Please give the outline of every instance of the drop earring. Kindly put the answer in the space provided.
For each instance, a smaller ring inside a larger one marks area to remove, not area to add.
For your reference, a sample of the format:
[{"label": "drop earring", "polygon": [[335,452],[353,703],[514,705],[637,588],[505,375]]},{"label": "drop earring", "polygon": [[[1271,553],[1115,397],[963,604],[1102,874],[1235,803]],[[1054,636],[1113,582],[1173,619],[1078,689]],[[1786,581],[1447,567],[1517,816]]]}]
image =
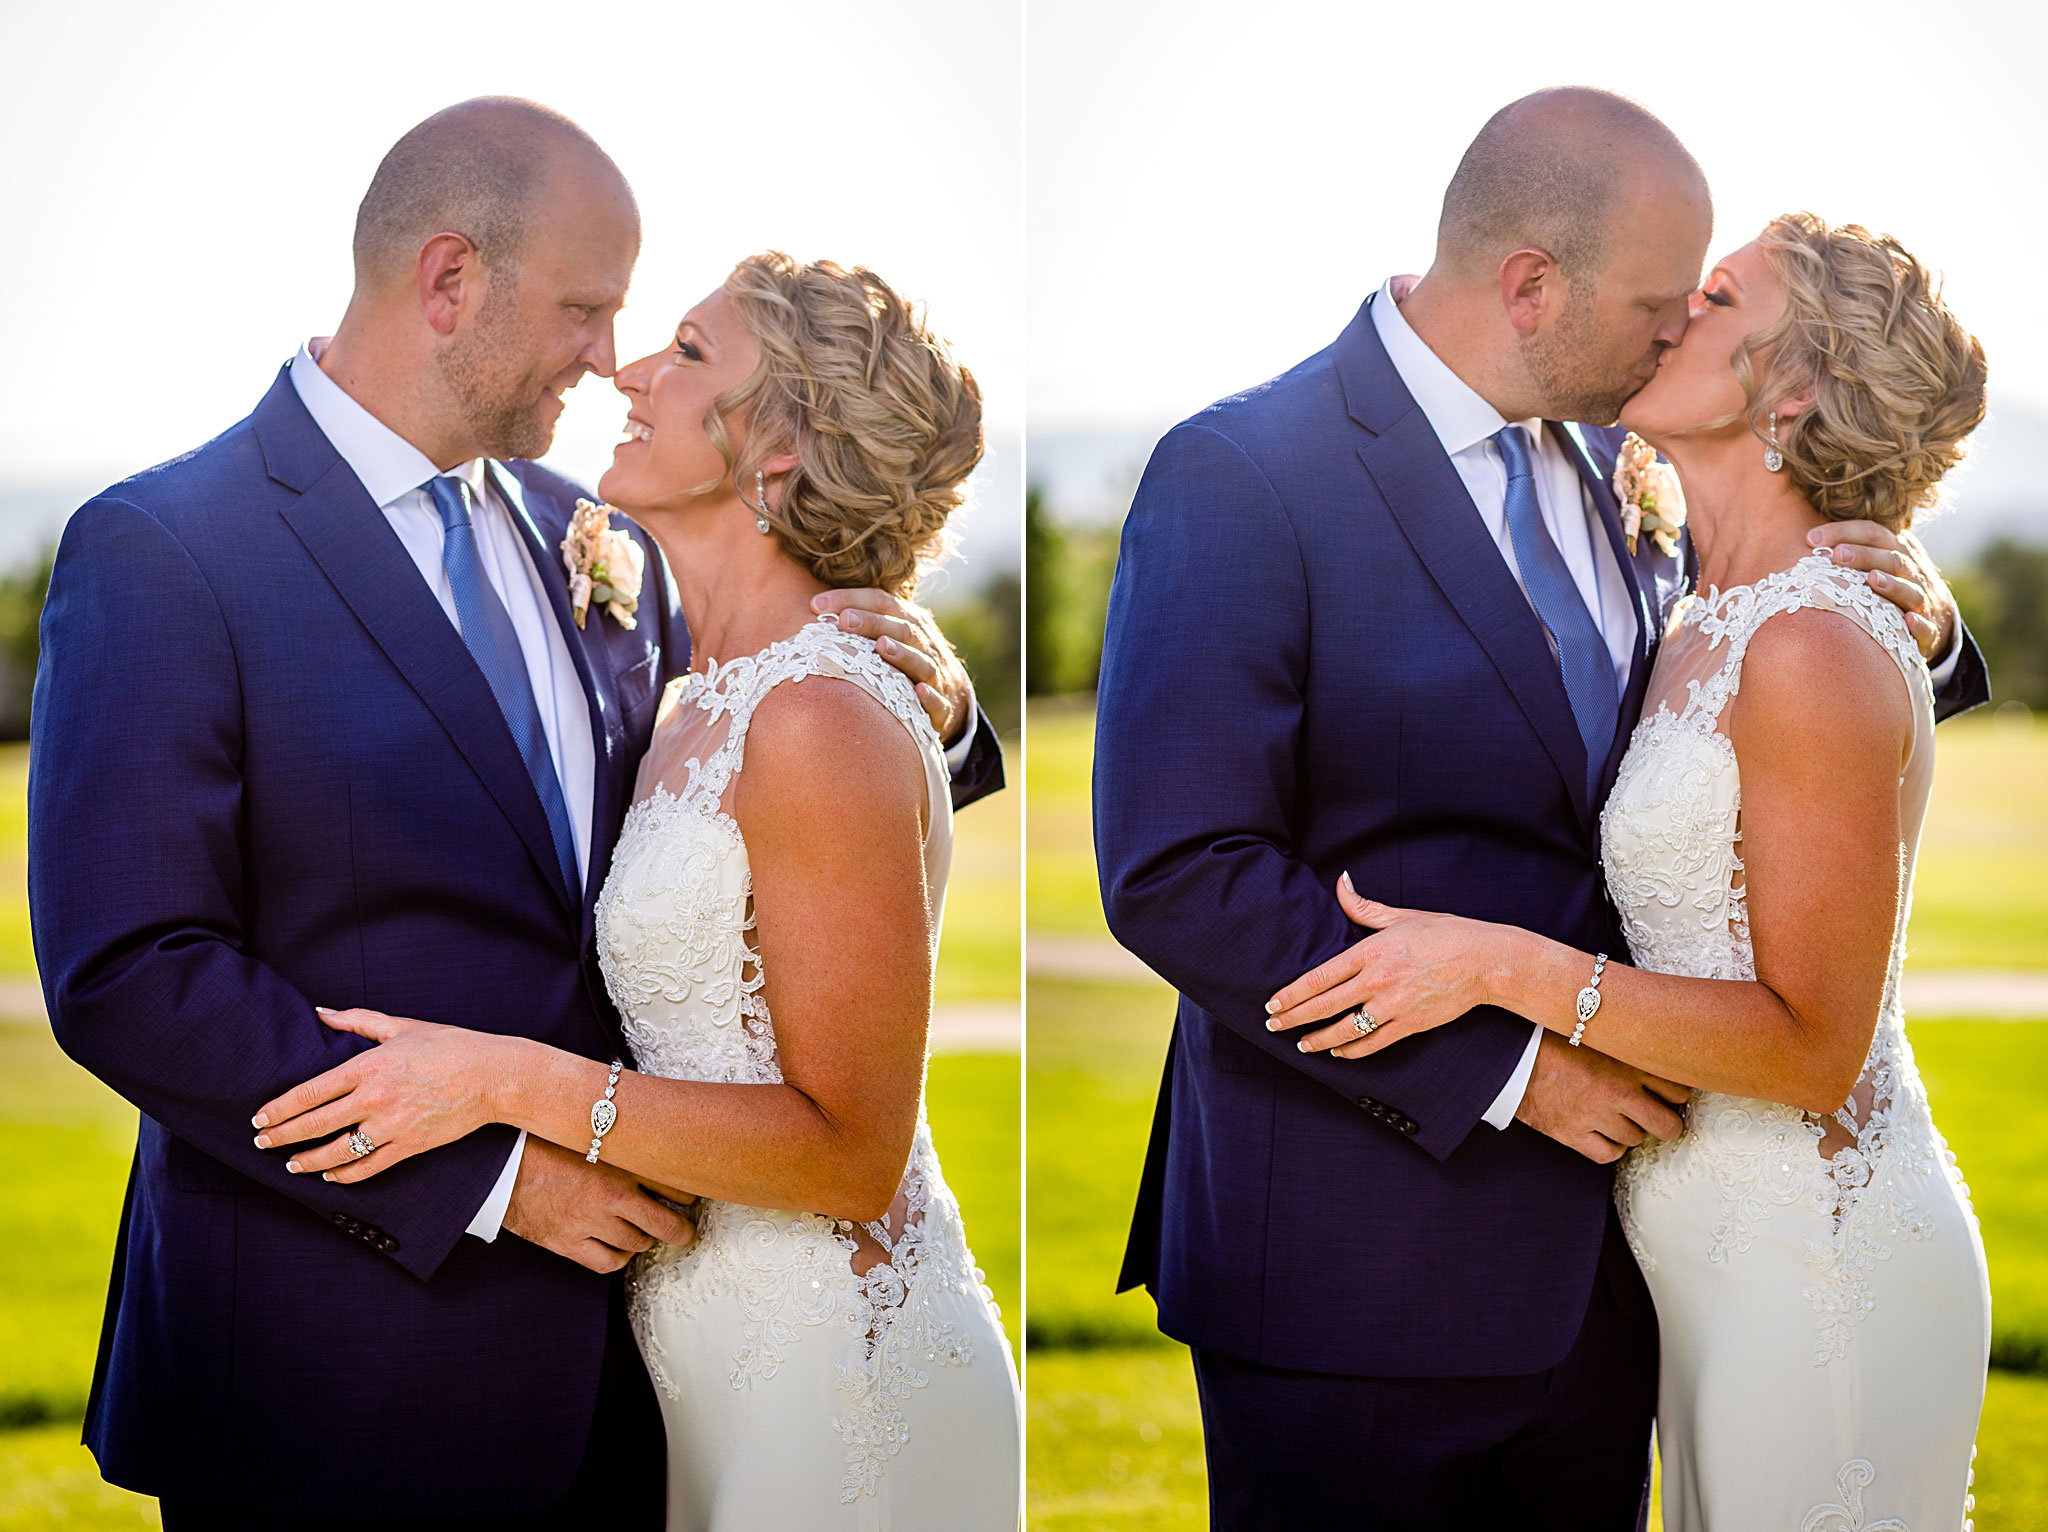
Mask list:
[{"label": "drop earring", "polygon": [[769,508],[765,498],[764,473],[757,469],[756,476],[756,501],[757,513],[753,521],[758,532],[766,536],[773,530],[768,516]]},{"label": "drop earring", "polygon": [[1779,447],[1776,428],[1777,414],[1774,410],[1770,415],[1769,434],[1769,441],[1764,453],[1763,461],[1767,471],[1774,473],[1781,471],[1784,464],[1784,459]]}]

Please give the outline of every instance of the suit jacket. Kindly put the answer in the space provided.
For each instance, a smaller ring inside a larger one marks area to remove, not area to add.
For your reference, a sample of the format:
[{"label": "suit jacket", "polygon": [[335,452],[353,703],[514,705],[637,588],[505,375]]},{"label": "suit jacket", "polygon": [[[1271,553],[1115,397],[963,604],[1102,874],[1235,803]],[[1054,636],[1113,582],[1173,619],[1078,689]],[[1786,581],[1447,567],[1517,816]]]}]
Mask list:
[{"label": "suit jacket", "polygon": [[1630,557],[1603,464],[1576,430],[1550,425],[1581,470],[1637,609],[1639,636],[1616,734],[1589,796],[1587,753],[1539,622],[1363,308],[1333,345],[1276,379],[1197,413],[1158,444],[1128,515],[1109,610],[1096,730],[1095,831],[1104,904],[1114,935],[1181,993],[1121,1285],[1151,1288],[1164,1331],[1191,1344],[1286,1368],[1392,1377],[1533,1373],[1563,1358],[1586,1312],[1607,1214],[1612,1172],[1517,1122],[1503,1132],[1480,1123],[1529,1041],[1529,1022],[1489,1007],[1363,1061],[1308,1055],[1264,1028],[1266,996],[1358,939],[1333,897],[1343,870],[1368,897],[1521,926],[1592,951],[1626,952],[1602,879],[1596,823],[1645,691],[1660,618],[1683,588],[1685,568],[1644,540]]},{"label": "suit jacket", "polygon": [[[250,1114],[267,1098],[352,1056],[363,1041],[325,1028],[312,1006],[363,1007],[533,1038],[590,1057],[627,1056],[594,953],[593,911],[667,675],[687,667],[690,645],[667,567],[651,541],[637,629],[598,613],[574,628],[558,548],[580,489],[532,462],[490,468],[537,565],[589,700],[596,768],[587,886],[565,887],[543,809],[489,686],[396,535],[281,375],[251,416],[202,448],[105,491],[68,522],[43,617],[32,726],[28,876],[36,951],[59,1044],[142,1110],[85,1434],[109,1480],[150,1493],[273,1507],[416,1514],[528,1509],[564,1494],[588,1435],[606,1329],[607,1279],[508,1234],[489,1245],[462,1235],[505,1163],[514,1130],[497,1124],[353,1187],[286,1173],[287,1151],[254,1149]],[[1001,783],[984,719],[955,796],[963,803]]]}]

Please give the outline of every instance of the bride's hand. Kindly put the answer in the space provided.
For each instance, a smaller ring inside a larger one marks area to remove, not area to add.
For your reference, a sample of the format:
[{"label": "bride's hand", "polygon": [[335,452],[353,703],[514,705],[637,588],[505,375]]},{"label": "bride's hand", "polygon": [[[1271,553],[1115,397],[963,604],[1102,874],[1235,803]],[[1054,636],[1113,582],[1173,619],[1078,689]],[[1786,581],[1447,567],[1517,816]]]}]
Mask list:
[{"label": "bride's hand", "polygon": [[[1289,1030],[1342,1014],[1341,1020],[1305,1035],[1296,1045],[1304,1052],[1330,1052],[1345,1058],[1364,1057],[1402,1038],[1446,1024],[1489,1000],[1482,972],[1488,934],[1496,929],[1488,923],[1451,915],[1394,908],[1358,896],[1346,872],[1336,888],[1340,903],[1351,922],[1376,931],[1276,993],[1268,1003],[1268,1030]],[[1352,1018],[1361,1012],[1372,1021],[1370,1035],[1361,1035]]]},{"label": "bride's hand", "polygon": [[917,697],[947,747],[954,745],[973,717],[972,681],[928,610],[878,589],[836,589],[818,594],[812,601],[813,611],[836,615],[842,630],[875,638],[879,654],[913,681]]},{"label": "bride's hand", "polygon": [[[334,1011],[316,1007],[326,1026],[370,1038],[377,1045],[264,1105],[253,1118],[259,1149],[325,1138],[317,1147],[295,1154],[286,1167],[297,1174],[320,1173],[337,1184],[361,1181],[409,1157],[452,1142],[501,1117],[492,1092],[509,1074],[508,1052],[519,1040],[365,1010]],[[360,1157],[351,1148],[351,1132],[359,1129],[375,1148]]]}]

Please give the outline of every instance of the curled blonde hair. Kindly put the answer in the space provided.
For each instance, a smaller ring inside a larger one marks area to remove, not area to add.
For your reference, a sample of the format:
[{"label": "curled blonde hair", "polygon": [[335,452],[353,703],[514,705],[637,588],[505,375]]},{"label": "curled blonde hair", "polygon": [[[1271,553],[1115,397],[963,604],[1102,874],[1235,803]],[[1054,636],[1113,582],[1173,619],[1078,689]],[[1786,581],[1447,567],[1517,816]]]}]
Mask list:
[{"label": "curled blonde hair", "polygon": [[[824,261],[801,263],[773,250],[740,261],[724,288],[761,352],[754,374],[716,399],[704,425],[734,484],[751,504],[751,476],[766,459],[793,449],[799,460],[782,481],[780,501],[768,518],[785,547],[821,580],[835,587],[875,587],[906,597],[914,592],[919,576],[945,552],[947,519],[964,499],[963,483],[982,457],[981,394],[972,373],[956,363],[916,309],[871,270]],[[724,419],[743,410],[749,424],[744,452],[734,453]]]},{"label": "curled blonde hair", "polygon": [[1790,479],[1828,520],[1870,519],[1898,532],[1934,501],[1939,482],[1963,457],[1963,441],[1985,416],[1986,363],[1981,345],[1949,312],[1935,279],[1898,241],[1853,224],[1832,226],[1809,212],[1795,212],[1772,220],[1757,242],[1788,293],[1787,313],[1748,340],[1735,357],[1735,370],[1750,400],[1749,422],[1761,439],[1767,414],[1787,400],[1810,395],[1813,404],[1779,426],[1779,444]]}]

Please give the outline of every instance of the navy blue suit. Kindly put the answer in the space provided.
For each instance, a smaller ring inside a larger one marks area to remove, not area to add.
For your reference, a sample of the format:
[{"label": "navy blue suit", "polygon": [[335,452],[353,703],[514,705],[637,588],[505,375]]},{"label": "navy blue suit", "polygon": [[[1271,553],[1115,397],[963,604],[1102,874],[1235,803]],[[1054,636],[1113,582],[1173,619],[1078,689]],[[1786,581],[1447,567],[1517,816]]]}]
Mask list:
[{"label": "navy blue suit", "polygon": [[[1648,1303],[1630,1263],[1613,1259],[1609,1171],[1519,1123],[1502,1132],[1480,1122],[1524,1052],[1530,1023],[1490,1007],[1362,1061],[1305,1055],[1263,1026],[1266,996],[1358,939],[1332,893],[1343,870],[1372,899],[1518,925],[1589,950],[1627,951],[1600,872],[1596,817],[1640,708],[1661,616],[1683,588],[1684,568],[1645,539],[1630,557],[1607,482],[1613,444],[1550,425],[1587,482],[1636,607],[1639,635],[1617,731],[1589,797],[1587,751],[1539,623],[1430,426],[1386,356],[1366,306],[1333,345],[1274,380],[1199,412],[1160,441],[1131,506],[1110,604],[1096,728],[1095,831],[1105,909],[1117,939],[1180,990],[1180,1003],[1121,1283],[1152,1290],[1162,1330],[1205,1353],[1270,1369],[1380,1379],[1544,1378],[1564,1366],[1587,1328],[1603,1266],[1612,1346]],[[1370,1474],[1354,1438],[1319,1412],[1311,1435],[1324,1469],[1255,1454],[1296,1483],[1295,1515],[1339,1504],[1303,1478]],[[1212,1450],[1223,1428],[1204,1377]],[[1980,661],[1949,688],[1983,684]]]},{"label": "navy blue suit", "polygon": [[[251,416],[202,448],[109,489],[77,512],[65,530],[42,623],[30,778],[29,881],[36,951],[58,1042],[142,1111],[85,1435],[110,1481],[163,1496],[286,1510],[422,1515],[535,1509],[566,1493],[591,1433],[615,1283],[508,1234],[489,1245],[462,1235],[505,1163],[514,1131],[494,1125],[354,1187],[286,1173],[287,1151],[257,1151],[249,1117],[268,1098],[345,1060],[364,1042],[321,1025],[312,1006],[362,1007],[528,1037],[595,1058],[625,1051],[593,952],[593,908],[667,675],[687,666],[689,643],[666,566],[652,545],[636,631],[595,612],[580,632],[571,622],[558,546],[580,490],[530,462],[491,467],[544,581],[591,705],[596,777],[587,886],[565,888],[543,809],[488,684],[390,526],[281,375]],[[955,795],[964,802],[1001,784],[986,721]]]}]

